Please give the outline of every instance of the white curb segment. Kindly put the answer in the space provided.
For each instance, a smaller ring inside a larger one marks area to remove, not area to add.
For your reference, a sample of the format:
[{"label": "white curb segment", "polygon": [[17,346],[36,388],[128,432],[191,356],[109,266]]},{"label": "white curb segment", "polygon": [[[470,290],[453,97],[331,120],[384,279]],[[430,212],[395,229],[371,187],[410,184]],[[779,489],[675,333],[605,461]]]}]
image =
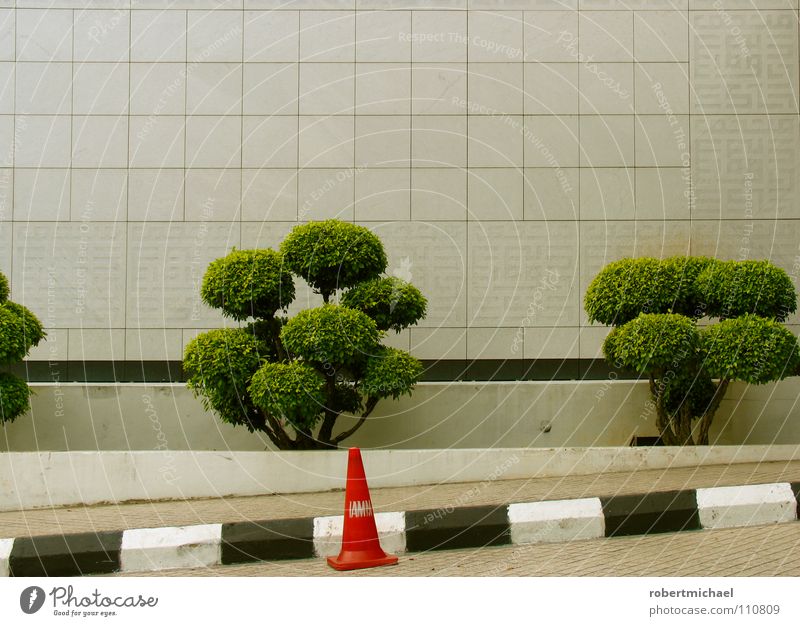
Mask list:
[{"label": "white curb segment", "polygon": [[602,505],[599,498],[580,499],[512,504],[508,505],[508,516],[510,527],[512,544],[552,543],[583,539],[602,538],[605,534],[605,525]]},{"label": "white curb segment", "polygon": [[797,518],[797,502],[789,483],[768,484],[709,488],[700,488],[696,490],[700,521],[703,528],[713,529],[739,527],[793,521]]},{"label": "white curb segment", "polygon": [[0,577],[7,577],[10,575],[9,568],[9,558],[13,547],[14,539],[0,539]]},{"label": "white curb segment", "polygon": [[[401,554],[406,552],[405,512],[384,512],[375,514],[375,520],[381,545],[384,551],[390,554]],[[319,557],[337,556],[341,550],[344,516],[314,517],[314,546],[315,554]]]},{"label": "white curb segment", "polygon": [[154,571],[164,569],[198,567],[217,565],[221,563],[221,543],[222,525],[218,524],[127,530],[123,533],[120,557],[121,571]]}]

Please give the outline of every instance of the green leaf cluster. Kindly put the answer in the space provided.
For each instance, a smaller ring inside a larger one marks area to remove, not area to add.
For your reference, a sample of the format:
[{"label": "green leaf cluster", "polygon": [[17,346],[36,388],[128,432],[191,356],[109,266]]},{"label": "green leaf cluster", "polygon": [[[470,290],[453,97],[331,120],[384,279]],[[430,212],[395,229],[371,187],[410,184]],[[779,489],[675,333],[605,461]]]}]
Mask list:
[{"label": "green leaf cluster", "polygon": [[254,250],[234,250],[226,256],[212,262],[206,270],[201,287],[201,296],[204,302],[214,308],[219,308],[227,316],[239,321],[251,318],[268,318],[274,315],[276,311],[286,308],[295,298],[295,289],[293,279],[280,254],[270,249],[258,249]]},{"label": "green leaf cluster", "polygon": [[419,380],[423,370],[422,363],[406,352],[395,348],[385,347],[368,359],[363,385],[363,390],[370,397],[382,398],[391,397],[396,399],[405,394],[410,395],[413,388]]},{"label": "green leaf cluster", "polygon": [[703,317],[705,311],[696,286],[698,275],[716,261],[703,257],[672,257],[661,260],[654,258],[624,258],[609,264],[590,283],[585,296],[584,305],[590,321],[611,325],[623,325],[643,313],[679,313],[695,318]]},{"label": "green leaf cluster", "polygon": [[784,270],[765,260],[736,261],[717,262],[704,270],[697,279],[697,289],[707,306],[707,316],[724,319],[749,314],[784,322],[797,308],[796,293],[791,279]]},{"label": "green leaf cluster", "polygon": [[[32,347],[37,346],[46,336],[43,326],[36,316],[26,307],[8,300],[9,292],[9,284],[7,278],[0,272],[0,366],[6,366],[24,359]],[[0,422],[12,421],[28,410],[31,392],[25,381],[9,373],[0,372]]]},{"label": "green leaf cluster", "polygon": [[739,317],[726,319],[704,329],[701,334],[701,350],[703,367],[712,377],[743,381],[752,384],[762,384],[781,379],[794,374],[800,363],[800,351],[796,337],[787,328],[777,321],[748,314]]},{"label": "green leaf cluster", "polygon": [[324,379],[314,368],[304,362],[294,361],[285,363],[264,363],[253,377],[248,390],[254,404],[261,409],[282,420],[302,429],[308,429],[314,426],[325,408]]},{"label": "green leaf cluster", "polygon": [[387,259],[381,240],[365,227],[333,219],[320,222],[311,222],[294,228],[281,244],[280,249],[288,269],[305,279],[310,286],[327,298],[338,289],[350,288],[361,282],[377,277],[386,269]]},{"label": "green leaf cluster", "polygon": [[658,372],[681,366],[688,359],[694,357],[699,337],[695,324],[690,318],[677,314],[642,314],[633,320],[613,330],[606,339],[603,350],[607,359],[639,373]]},{"label": "green leaf cluster", "polygon": [[281,332],[281,340],[289,352],[308,361],[326,364],[339,365],[366,358],[375,352],[380,336],[375,321],[360,311],[346,307],[332,304],[326,304],[320,307],[302,311],[286,323]]},{"label": "green leaf cluster", "polygon": [[263,426],[263,418],[256,413],[248,395],[248,389],[251,379],[260,366],[261,358],[258,339],[244,328],[223,328],[201,333],[186,345],[183,364],[187,377],[187,385],[201,398],[206,409],[213,409],[219,414],[222,420],[233,425],[244,425],[250,430],[257,430]]},{"label": "green leaf cluster", "polygon": [[362,311],[376,322],[378,329],[382,331],[393,330],[399,332],[405,328],[415,324],[424,317],[427,306],[427,300],[415,286],[397,277],[380,277],[360,283],[350,289],[343,294],[341,300],[342,305]]}]

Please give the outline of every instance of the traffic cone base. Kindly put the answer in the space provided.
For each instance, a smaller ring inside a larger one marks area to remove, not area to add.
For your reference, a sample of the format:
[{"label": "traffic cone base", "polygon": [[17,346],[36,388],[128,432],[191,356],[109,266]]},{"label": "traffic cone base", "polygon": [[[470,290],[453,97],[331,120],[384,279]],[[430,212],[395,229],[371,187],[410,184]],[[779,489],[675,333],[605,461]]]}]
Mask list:
[{"label": "traffic cone base", "polygon": [[339,571],[344,571],[364,568],[368,568],[381,566],[394,565],[398,563],[398,557],[394,555],[386,555],[381,558],[367,558],[355,559],[351,556],[344,555],[340,555],[336,557],[328,557],[327,562],[333,568]]}]

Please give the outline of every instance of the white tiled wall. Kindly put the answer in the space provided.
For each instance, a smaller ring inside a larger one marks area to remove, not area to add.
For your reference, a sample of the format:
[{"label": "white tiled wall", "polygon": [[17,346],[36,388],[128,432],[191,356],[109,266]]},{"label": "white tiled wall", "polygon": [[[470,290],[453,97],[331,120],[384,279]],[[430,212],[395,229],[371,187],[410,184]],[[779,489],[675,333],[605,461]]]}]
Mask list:
[{"label": "white tiled wall", "polygon": [[[382,236],[390,256],[389,272],[413,280],[430,299],[429,315],[419,326],[391,340],[425,358],[586,358],[596,356],[606,329],[587,327],[581,299],[590,280],[604,264],[621,256],[696,253],[732,258],[770,258],[791,271],[800,243],[800,117],[798,107],[798,2],[792,0],[0,0],[0,268],[11,278],[14,297],[34,309],[52,330],[49,345],[36,351],[35,359],[177,359],[195,332],[222,324],[220,316],[199,303],[198,285],[207,263],[236,246],[276,245],[296,221],[336,217],[364,224]],[[307,289],[299,288],[296,308],[318,302]]]}]

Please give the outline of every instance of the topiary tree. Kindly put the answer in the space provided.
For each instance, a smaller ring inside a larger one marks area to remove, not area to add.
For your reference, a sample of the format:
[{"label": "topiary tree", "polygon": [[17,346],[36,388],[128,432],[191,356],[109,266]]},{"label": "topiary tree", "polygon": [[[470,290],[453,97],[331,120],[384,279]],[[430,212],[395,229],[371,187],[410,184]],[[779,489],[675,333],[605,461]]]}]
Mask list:
[{"label": "topiary tree", "polygon": [[[279,450],[333,449],[361,427],[381,399],[411,393],[423,370],[420,362],[404,351],[381,345],[388,330],[401,331],[424,318],[427,302],[416,287],[400,279],[381,276],[388,262],[381,240],[366,228],[333,219],[296,226],[276,250],[236,250],[208,265],[201,288],[201,297],[207,305],[220,309],[224,315],[240,323],[240,327],[217,329],[199,335],[186,346],[184,361],[189,386],[224,422],[265,433]],[[288,319],[286,309],[295,298],[294,276],[301,277],[323,298],[323,306],[302,311]],[[358,418],[349,429],[335,433],[336,420],[345,413]],[[341,291],[338,305],[331,299]]]},{"label": "topiary tree", "polygon": [[[37,345],[46,335],[40,322],[33,313],[23,306],[8,300],[9,286],[6,277],[0,272],[0,368],[23,360],[28,354],[31,348]],[[8,372],[0,371],[0,423],[11,422],[28,410],[31,391],[25,381]]]},{"label": "topiary tree", "polygon": [[[796,292],[787,273],[768,261],[722,261],[701,257],[674,257],[661,260],[652,258],[624,259],[609,264],[592,280],[585,297],[585,308],[590,321],[614,326],[603,345],[604,357],[616,367],[628,369],[647,377],[661,439],[666,445],[707,444],[710,425],[731,381],[761,384],[779,380],[796,373],[800,364],[800,348],[794,335],[782,324],[796,309]],[[698,327],[697,322],[705,316],[719,322]]]}]

